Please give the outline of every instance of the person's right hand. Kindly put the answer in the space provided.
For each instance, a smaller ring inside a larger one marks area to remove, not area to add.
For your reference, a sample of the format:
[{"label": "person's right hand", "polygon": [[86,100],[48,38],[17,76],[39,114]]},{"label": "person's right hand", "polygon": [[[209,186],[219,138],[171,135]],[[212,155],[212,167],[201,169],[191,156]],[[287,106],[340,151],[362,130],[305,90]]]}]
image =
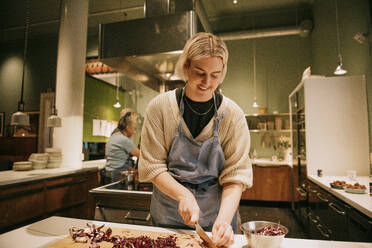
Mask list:
[{"label": "person's right hand", "polygon": [[200,209],[194,196],[190,191],[190,194],[188,194],[180,199],[178,207],[178,211],[183,219],[186,225],[195,225],[199,220]]}]

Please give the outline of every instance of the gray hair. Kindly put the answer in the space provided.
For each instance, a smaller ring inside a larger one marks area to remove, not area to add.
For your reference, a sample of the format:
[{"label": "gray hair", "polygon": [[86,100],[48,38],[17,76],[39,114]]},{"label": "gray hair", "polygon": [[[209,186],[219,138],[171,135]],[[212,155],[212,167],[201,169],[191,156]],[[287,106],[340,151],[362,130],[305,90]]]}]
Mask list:
[{"label": "gray hair", "polygon": [[184,64],[190,65],[191,61],[196,61],[204,58],[213,57],[221,57],[223,64],[223,69],[221,83],[225,76],[227,71],[228,51],[226,45],[224,41],[218,37],[214,35],[209,33],[202,32],[196,34],[187,41],[175,67],[175,75],[177,76],[186,82],[188,79],[184,72]]},{"label": "gray hair", "polygon": [[123,131],[127,128],[125,127],[132,125],[135,119],[136,115],[136,113],[131,111],[127,111],[123,116],[121,116],[120,120],[119,120],[117,128],[113,131],[111,135],[112,135],[117,132],[122,131]]}]

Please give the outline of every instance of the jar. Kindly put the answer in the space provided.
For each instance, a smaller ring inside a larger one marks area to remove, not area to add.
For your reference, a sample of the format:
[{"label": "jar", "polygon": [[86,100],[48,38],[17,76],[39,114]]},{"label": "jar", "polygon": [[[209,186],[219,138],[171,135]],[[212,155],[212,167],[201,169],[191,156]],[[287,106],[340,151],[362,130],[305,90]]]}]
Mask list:
[{"label": "jar", "polygon": [[134,180],[134,171],[121,171],[120,174],[120,180],[123,184],[128,186],[129,185],[133,184]]}]

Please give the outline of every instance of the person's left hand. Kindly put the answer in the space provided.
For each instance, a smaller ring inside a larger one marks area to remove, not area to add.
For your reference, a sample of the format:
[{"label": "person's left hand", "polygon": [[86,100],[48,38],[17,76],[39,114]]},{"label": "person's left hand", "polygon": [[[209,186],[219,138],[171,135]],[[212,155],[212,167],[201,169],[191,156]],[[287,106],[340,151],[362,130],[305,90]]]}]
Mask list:
[{"label": "person's left hand", "polygon": [[222,246],[228,246],[233,244],[234,242],[234,233],[231,224],[229,223],[216,220],[216,221],[213,226],[212,231],[212,240],[213,242],[217,247]]}]

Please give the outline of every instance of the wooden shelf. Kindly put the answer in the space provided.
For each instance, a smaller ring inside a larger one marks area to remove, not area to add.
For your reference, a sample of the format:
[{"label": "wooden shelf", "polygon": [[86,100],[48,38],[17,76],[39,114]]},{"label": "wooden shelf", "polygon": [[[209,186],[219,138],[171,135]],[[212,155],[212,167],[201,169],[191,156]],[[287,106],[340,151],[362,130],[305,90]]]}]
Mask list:
[{"label": "wooden shelf", "polygon": [[255,133],[264,133],[268,132],[275,133],[282,133],[282,132],[286,133],[290,133],[291,130],[287,129],[281,130],[261,130],[253,129],[251,130],[250,131],[250,132]]}]

